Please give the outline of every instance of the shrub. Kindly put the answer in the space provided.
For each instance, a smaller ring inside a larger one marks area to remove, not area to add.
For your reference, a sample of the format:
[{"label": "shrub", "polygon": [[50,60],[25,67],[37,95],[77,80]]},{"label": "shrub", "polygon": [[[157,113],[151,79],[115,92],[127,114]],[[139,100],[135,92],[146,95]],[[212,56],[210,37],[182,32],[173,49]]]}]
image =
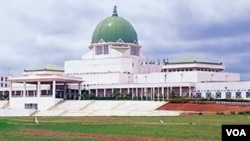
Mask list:
[{"label": "shrub", "polygon": [[235,111],[231,111],[230,114],[236,114],[236,112]]},{"label": "shrub", "polygon": [[220,115],[224,115],[224,113],[222,112],[218,112],[215,114]]}]

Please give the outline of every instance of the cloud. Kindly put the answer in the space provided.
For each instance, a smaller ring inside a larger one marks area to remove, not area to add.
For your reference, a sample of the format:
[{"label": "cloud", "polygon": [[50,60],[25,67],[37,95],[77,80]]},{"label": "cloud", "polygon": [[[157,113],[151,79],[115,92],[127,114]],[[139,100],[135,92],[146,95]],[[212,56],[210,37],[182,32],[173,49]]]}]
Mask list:
[{"label": "cloud", "polygon": [[0,57],[0,71],[7,72],[11,66],[11,70],[18,74],[24,69],[33,68],[37,66],[44,66],[48,64],[53,64],[63,66],[64,61],[72,59],[80,59],[83,54],[87,52],[91,39],[92,33],[96,25],[103,19],[111,15],[113,6],[118,5],[118,14],[131,22],[138,34],[139,44],[143,46],[142,50],[148,58],[157,59],[169,58],[171,60],[179,60],[182,58],[196,58],[221,62],[226,66],[227,71],[241,73],[245,79],[250,79],[249,69],[247,60],[250,53],[249,45],[250,21],[248,17],[250,16],[250,2],[243,0],[225,0],[221,1],[211,0],[191,0],[187,1],[179,0],[159,0],[146,2],[142,0],[121,0],[115,2],[111,0],[102,1],[96,0],[88,0],[84,1],[80,0],[52,0],[35,1],[25,0],[21,1],[15,0],[2,0],[0,3],[0,16],[1,20],[0,31],[0,44],[1,48]]}]

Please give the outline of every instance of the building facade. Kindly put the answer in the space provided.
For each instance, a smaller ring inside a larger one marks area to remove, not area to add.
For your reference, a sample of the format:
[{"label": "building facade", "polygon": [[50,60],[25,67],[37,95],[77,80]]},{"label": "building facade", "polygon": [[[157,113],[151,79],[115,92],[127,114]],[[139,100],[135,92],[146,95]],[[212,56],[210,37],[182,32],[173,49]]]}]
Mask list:
[{"label": "building facade", "polygon": [[0,74],[0,100],[8,100],[8,94],[9,88],[8,75],[6,74]]},{"label": "building facade", "polygon": [[118,15],[116,7],[114,7],[112,16],[106,18],[97,25],[93,33],[91,43],[89,47],[89,51],[84,55],[81,60],[70,60],[65,62],[65,71],[66,75],[82,77],[80,78],[84,79],[83,87],[91,93],[95,94],[100,97],[104,97],[112,95],[113,93],[132,94],[132,98],[141,99],[167,99],[170,97],[170,93],[176,93],[180,96],[204,98],[217,98],[221,99],[228,98],[250,98],[249,93],[250,88],[249,86],[250,82],[241,82],[239,73],[226,72],[224,71],[225,67],[222,63],[210,62],[201,62],[196,60],[184,62],[169,62],[165,60],[148,60],[141,51],[143,48],[139,43],[136,31],[128,21]]},{"label": "building facade", "polygon": [[0,74],[0,88],[7,88],[8,86],[8,75],[4,74]]},{"label": "building facade", "polygon": [[[109,97],[115,94],[119,94],[124,96],[129,95],[134,100],[166,100],[175,95],[182,97],[208,98],[225,99],[250,99],[250,81],[240,81],[240,74],[225,71],[225,66],[221,63],[201,61],[196,60],[184,62],[169,62],[166,60],[148,60],[142,52],[143,47],[139,43],[136,31],[130,22],[119,16],[116,7],[114,7],[112,15],[102,20],[96,27],[93,33],[91,43],[88,47],[89,51],[78,60],[69,60],[64,63],[64,70],[32,70],[26,71],[19,77],[10,77],[7,83],[7,77],[1,77],[1,87],[7,86],[9,81],[10,108],[41,109],[47,109],[51,106],[59,101],[69,98],[69,94],[73,92],[80,96],[84,93],[90,94],[96,97]],[[76,97],[73,99],[82,99]],[[5,90],[1,89],[2,93]]]}]

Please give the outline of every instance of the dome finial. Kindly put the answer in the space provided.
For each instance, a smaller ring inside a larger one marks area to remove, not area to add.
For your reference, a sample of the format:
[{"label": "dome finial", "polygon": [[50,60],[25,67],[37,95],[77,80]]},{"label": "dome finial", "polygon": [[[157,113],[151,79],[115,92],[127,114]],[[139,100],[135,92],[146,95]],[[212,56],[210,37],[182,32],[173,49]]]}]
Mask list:
[{"label": "dome finial", "polygon": [[117,10],[117,6],[115,5],[114,7],[112,16],[118,16]]}]

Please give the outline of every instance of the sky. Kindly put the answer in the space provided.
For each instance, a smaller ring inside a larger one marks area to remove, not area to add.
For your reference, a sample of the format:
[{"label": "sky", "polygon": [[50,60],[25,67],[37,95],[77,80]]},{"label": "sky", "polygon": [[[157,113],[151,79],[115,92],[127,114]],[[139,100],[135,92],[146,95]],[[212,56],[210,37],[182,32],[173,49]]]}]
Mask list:
[{"label": "sky", "polygon": [[142,47],[143,53],[150,59],[167,59],[170,61],[198,60],[203,61],[222,62],[225,67],[225,71],[229,72],[240,73],[242,80],[250,80],[250,16],[250,1],[246,0],[155,0],[151,1],[139,0],[106,0],[104,1],[96,0],[14,0],[0,0],[0,74],[8,73],[14,75],[19,75],[26,69],[42,68],[48,66],[58,66],[62,68],[66,60],[81,59],[82,55],[86,53],[90,44],[93,31],[98,23],[105,18],[112,15],[113,6],[117,5],[118,11],[118,15],[128,20],[134,27],[138,35],[139,43]]}]

